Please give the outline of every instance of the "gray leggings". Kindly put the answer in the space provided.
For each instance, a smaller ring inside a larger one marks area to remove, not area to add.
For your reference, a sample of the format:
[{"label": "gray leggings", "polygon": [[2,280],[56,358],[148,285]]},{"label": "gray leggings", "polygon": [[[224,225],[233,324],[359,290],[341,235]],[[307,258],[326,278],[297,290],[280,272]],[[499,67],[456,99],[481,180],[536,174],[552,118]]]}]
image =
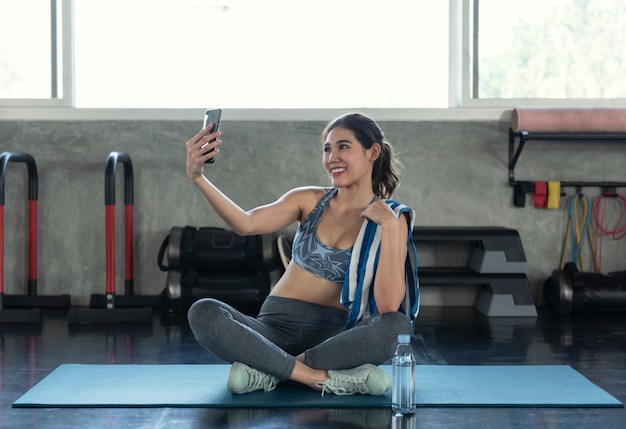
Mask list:
[{"label": "gray leggings", "polygon": [[196,339],[203,347],[221,359],[230,362],[238,361],[283,380],[289,379],[296,362],[296,357],[304,352],[304,363],[313,369],[346,369],[369,363],[379,365],[391,358],[395,349],[398,334],[412,334],[412,326],[408,317],[400,312],[385,313],[365,319],[348,330],[344,330],[348,315],[347,311],[288,298],[268,296],[256,318],[245,315],[227,304],[211,298],[202,299],[194,303],[188,313],[189,324]]}]

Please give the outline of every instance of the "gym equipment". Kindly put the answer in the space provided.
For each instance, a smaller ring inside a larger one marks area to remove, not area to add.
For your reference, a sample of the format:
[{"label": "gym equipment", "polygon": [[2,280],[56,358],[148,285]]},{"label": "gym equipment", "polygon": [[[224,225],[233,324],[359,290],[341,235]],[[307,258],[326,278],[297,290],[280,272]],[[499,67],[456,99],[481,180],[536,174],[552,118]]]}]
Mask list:
[{"label": "gym equipment", "polygon": [[[158,262],[159,268],[163,271],[167,271],[171,268],[183,270],[192,270],[202,274],[219,275],[227,275],[247,273],[253,273],[274,262],[274,237],[270,235],[239,236],[232,231],[216,227],[172,227],[169,234],[163,241],[159,251]],[[167,249],[168,266],[164,265],[163,260]]]},{"label": "gym equipment", "polygon": [[[269,392],[256,391],[243,395],[233,394],[226,389],[230,366],[226,364],[192,365],[130,365],[126,364],[106,365],[65,364],[59,367],[12,404],[14,408],[53,408],[161,407],[184,408],[281,408],[298,407],[391,408],[391,390],[382,395],[322,395],[311,389],[288,383],[280,383],[276,389]],[[571,367],[563,365],[416,365],[416,392],[418,407],[507,407],[511,408],[530,407],[572,408],[577,407],[624,407],[620,401]],[[391,377],[391,365],[380,365],[382,369]]]},{"label": "gym equipment", "polygon": [[[5,152],[0,155],[0,323],[29,323],[36,324],[41,323],[41,308],[48,307],[69,308],[71,304],[70,296],[66,294],[55,296],[43,296],[37,294],[37,218],[38,184],[37,166],[34,158],[30,154],[18,152]],[[5,294],[4,281],[4,216],[5,184],[6,170],[10,162],[16,162],[25,163],[28,171],[29,232],[28,247],[28,277],[27,281],[28,295],[11,295]]]},{"label": "gym equipment", "polygon": [[575,263],[569,262],[561,269],[554,270],[549,278],[544,282],[543,291],[545,301],[556,314],[565,314],[602,311],[626,311],[626,270],[605,275],[598,273],[579,271]]},{"label": "gym equipment", "polygon": [[520,132],[524,131],[536,133],[626,133],[626,108],[566,108],[544,107],[515,107],[512,112],[511,124],[513,132]]},{"label": "gym equipment", "polygon": [[[198,227],[187,226],[172,228],[161,244],[157,261],[159,269],[168,272],[166,287],[163,292],[163,307],[172,314],[185,311],[197,300],[204,297],[211,297],[224,301],[246,313],[256,313],[263,301],[279,278],[283,271],[277,248],[277,241],[273,234],[247,236],[240,236],[230,230],[216,227]],[[166,253],[169,264],[165,265],[164,260]]]},{"label": "gym equipment", "polygon": [[420,286],[479,285],[474,304],[475,308],[487,317],[538,317],[527,275],[529,269],[521,239],[517,230],[503,227],[446,227],[430,226],[428,227],[413,227],[413,238],[416,243],[440,244],[469,243],[470,249],[465,265],[461,267],[419,266],[418,273]]},{"label": "gym equipment", "polygon": [[[569,111],[559,111],[553,112],[549,109],[522,109],[516,108],[513,115],[513,126],[509,128],[508,157],[508,168],[509,184],[513,189],[513,202],[515,207],[525,207],[525,194],[533,192],[535,181],[517,180],[515,176],[515,168],[527,141],[566,141],[570,142],[621,141],[626,141],[626,128],[623,123],[616,121],[614,115],[622,117],[626,114],[626,109],[597,109],[593,113],[593,124],[581,119],[586,112],[581,109],[573,109]],[[605,192],[621,187],[626,187],[626,181],[553,181],[553,188],[558,183],[559,195],[553,194],[549,208],[555,208],[558,204],[558,197],[565,195],[564,188],[575,188],[578,194],[583,187],[599,187]],[[560,123],[558,119],[566,117],[565,125]],[[529,116],[524,120],[520,119],[521,115]],[[602,123],[606,128],[597,128]],[[523,129],[526,125],[530,129]]]},{"label": "gym equipment", "polygon": [[[133,177],[132,161],[129,155],[119,152],[111,152],[107,159],[105,170],[105,198],[106,220],[106,293],[104,297],[105,308],[93,308],[94,301],[98,302],[99,298],[93,296],[89,309],[83,309],[71,308],[68,314],[68,324],[93,323],[152,323],[152,309],[150,305],[158,302],[158,297],[134,297],[133,260]],[[116,168],[120,161],[124,167],[125,236],[125,296],[116,296],[115,283],[115,184]],[[122,309],[122,302],[127,307]]]}]

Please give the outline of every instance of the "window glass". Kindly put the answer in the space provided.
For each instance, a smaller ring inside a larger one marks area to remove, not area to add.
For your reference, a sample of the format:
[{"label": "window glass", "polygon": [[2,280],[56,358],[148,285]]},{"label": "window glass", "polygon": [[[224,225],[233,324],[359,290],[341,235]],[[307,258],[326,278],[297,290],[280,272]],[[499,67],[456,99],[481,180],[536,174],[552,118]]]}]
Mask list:
[{"label": "window glass", "polygon": [[626,58],[626,2],[619,0],[529,0],[519,3],[497,0],[479,0],[479,6],[477,30],[478,34],[477,59],[478,63],[473,77],[475,92],[472,98],[491,99],[601,99],[626,98],[626,85],[624,81]]},{"label": "window glass", "polygon": [[51,29],[50,0],[0,0],[0,98],[13,99],[46,99],[51,97]]},{"label": "window glass", "polygon": [[187,108],[218,106],[228,108],[359,108],[448,107],[448,1],[427,2],[408,0],[388,0],[384,2],[365,0],[317,0],[313,2],[286,0],[87,0],[75,2],[75,31],[76,107]]}]

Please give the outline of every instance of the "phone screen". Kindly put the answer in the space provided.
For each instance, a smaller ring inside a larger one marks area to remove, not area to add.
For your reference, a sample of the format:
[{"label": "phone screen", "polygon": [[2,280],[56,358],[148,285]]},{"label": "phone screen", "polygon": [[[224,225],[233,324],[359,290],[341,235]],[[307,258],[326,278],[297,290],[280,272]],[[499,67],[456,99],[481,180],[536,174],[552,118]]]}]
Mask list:
[{"label": "phone screen", "polygon": [[[213,109],[206,109],[203,124],[203,129],[207,128],[210,124],[214,124],[214,126],[210,132],[214,132],[219,129],[222,111],[222,109],[217,108]],[[213,163],[215,160],[214,156],[205,162],[208,163]]]}]

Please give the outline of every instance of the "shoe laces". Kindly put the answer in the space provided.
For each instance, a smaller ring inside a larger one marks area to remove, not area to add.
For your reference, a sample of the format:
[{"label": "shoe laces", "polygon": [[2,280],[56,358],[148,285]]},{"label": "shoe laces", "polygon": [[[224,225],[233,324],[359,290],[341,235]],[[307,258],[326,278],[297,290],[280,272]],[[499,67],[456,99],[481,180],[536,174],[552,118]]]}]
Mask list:
[{"label": "shoe laces", "polygon": [[277,384],[277,381],[275,377],[271,375],[257,370],[253,370],[248,372],[249,376],[249,386],[255,390],[262,389],[267,392],[268,392],[276,388]]},{"label": "shoe laces", "polygon": [[359,380],[352,376],[336,375],[322,382],[316,382],[316,386],[321,389],[321,397],[328,391],[337,395],[350,395],[355,393],[366,394],[370,392],[366,384],[365,379]]}]

